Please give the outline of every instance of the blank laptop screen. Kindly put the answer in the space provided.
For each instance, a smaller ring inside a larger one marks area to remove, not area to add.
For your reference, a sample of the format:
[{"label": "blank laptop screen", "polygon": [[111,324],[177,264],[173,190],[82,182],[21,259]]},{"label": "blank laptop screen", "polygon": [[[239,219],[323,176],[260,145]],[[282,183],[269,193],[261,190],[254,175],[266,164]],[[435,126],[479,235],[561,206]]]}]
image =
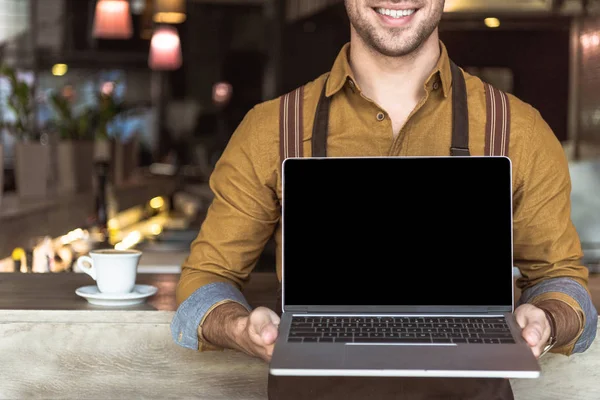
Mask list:
[{"label": "blank laptop screen", "polygon": [[285,305],[384,306],[510,306],[512,302],[512,212],[511,166],[508,158],[477,157],[399,158],[352,158],[288,159],[284,164],[283,193],[283,261]]}]

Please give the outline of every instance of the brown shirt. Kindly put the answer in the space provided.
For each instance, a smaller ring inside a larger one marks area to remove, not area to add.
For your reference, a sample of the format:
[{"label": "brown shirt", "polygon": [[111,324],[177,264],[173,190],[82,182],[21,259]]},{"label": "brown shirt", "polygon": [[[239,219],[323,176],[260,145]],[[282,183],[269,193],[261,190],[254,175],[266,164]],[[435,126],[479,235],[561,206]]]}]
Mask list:
[{"label": "brown shirt", "polygon": [[[277,275],[281,281],[281,236],[280,213],[281,187],[279,141],[279,100],[275,99],[255,106],[246,116],[232,136],[210,179],[210,186],[215,196],[200,232],[183,267],[177,290],[177,301],[179,305],[199,288],[211,282],[228,282],[242,289],[268,240],[275,234]],[[577,233],[570,219],[570,180],[567,160],[558,139],[536,109],[509,94],[511,132],[509,153],[513,165],[514,247],[514,262],[522,274],[517,283],[519,288],[524,289],[552,277],[571,277],[587,289],[588,270],[581,264],[582,251]],[[349,43],[343,47],[330,72],[307,84],[304,91],[304,155],[310,155],[314,114],[321,91],[328,75],[326,95],[332,96],[327,151],[329,156],[448,156],[451,140],[451,74],[448,53],[441,42],[441,58],[424,86],[423,97],[402,128],[398,136],[394,139],[391,120],[383,109],[363,94],[354,79],[348,60]],[[484,155],[486,112],[486,103],[483,81],[464,72],[468,95],[470,145],[471,155]],[[584,314],[578,302],[564,293],[550,292],[533,299],[534,303],[550,298],[565,302],[576,310],[580,318],[580,335],[584,325]],[[569,354],[576,341],[553,351]]]}]

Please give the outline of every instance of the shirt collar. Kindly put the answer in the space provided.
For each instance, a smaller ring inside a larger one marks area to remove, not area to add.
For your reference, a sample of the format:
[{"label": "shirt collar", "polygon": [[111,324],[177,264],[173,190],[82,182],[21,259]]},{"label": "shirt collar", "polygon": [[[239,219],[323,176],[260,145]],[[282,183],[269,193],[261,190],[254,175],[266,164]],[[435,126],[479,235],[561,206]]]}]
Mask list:
[{"label": "shirt collar", "polygon": [[[330,72],[326,89],[326,96],[329,97],[335,94],[342,89],[349,79],[355,81],[349,62],[349,53],[350,43],[346,43],[342,48],[337,57]],[[428,85],[439,76],[441,83],[444,96],[448,96],[452,81],[450,65],[450,61],[447,50],[444,44],[440,40],[440,47],[441,53],[435,68],[425,84]]]}]

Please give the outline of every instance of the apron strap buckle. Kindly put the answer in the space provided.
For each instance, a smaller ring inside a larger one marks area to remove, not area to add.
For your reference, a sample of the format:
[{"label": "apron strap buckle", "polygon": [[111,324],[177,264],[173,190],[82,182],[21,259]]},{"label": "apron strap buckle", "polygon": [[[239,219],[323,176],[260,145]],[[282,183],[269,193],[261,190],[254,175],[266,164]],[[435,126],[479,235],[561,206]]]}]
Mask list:
[{"label": "apron strap buckle", "polygon": [[451,147],[451,155],[454,156],[470,156],[470,152],[469,149],[465,148],[455,147]]}]

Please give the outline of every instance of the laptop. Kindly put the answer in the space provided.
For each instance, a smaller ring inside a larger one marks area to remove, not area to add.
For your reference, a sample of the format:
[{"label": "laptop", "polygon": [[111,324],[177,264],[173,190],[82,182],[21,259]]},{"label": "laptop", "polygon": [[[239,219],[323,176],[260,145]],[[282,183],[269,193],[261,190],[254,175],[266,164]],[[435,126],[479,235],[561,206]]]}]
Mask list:
[{"label": "laptop", "polygon": [[512,169],[509,157],[381,157],[289,158],[282,164],[282,316],[270,366],[270,374],[284,376],[366,376],[536,378],[540,376],[540,365],[525,342],[514,316],[512,229]]}]

